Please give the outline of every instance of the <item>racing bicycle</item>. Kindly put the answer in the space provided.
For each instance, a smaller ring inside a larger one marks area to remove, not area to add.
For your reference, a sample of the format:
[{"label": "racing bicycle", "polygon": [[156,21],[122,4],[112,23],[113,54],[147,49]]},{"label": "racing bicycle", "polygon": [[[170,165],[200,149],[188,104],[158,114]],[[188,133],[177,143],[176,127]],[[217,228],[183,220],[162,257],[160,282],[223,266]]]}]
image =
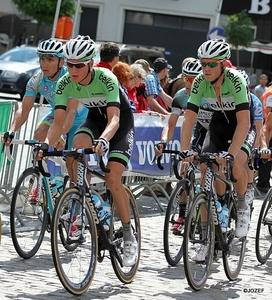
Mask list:
[{"label": "racing bicycle", "polygon": [[[124,186],[129,199],[129,205],[131,221],[131,225],[136,239],[138,243],[138,258],[136,264],[130,267],[125,267],[122,261],[124,240],[122,224],[113,201],[111,192],[107,189],[104,201],[109,201],[111,209],[110,227],[108,231],[104,229],[103,222],[99,218],[99,213],[94,201],[92,191],[89,187],[87,179],[87,173],[104,180],[104,173],[110,171],[105,166],[102,157],[99,158],[100,171],[94,168],[90,168],[86,163],[84,158],[86,154],[90,154],[94,153],[92,148],[87,149],[79,149],[49,152],[45,155],[65,156],[64,157],[70,156],[77,161],[77,181],[73,187],[65,189],[59,198],[56,204],[52,220],[51,233],[51,244],[53,259],[56,271],[61,282],[66,290],[75,295],[80,295],[87,291],[94,277],[97,262],[102,262],[106,256],[109,258],[118,279],[125,284],[131,283],[136,274],[139,263],[141,243],[140,218],[138,208],[135,197],[128,187]],[[74,225],[74,220],[77,220],[77,229],[78,233],[75,237],[72,233]]]},{"label": "racing bicycle", "polygon": [[[246,247],[246,236],[240,237],[235,237],[235,226],[237,219],[237,194],[232,183],[236,181],[232,174],[233,158],[227,157],[223,176],[214,170],[213,166],[216,162],[216,157],[211,153],[204,153],[196,156],[195,159],[201,163],[205,163],[207,168],[203,177],[204,181],[200,193],[196,194],[191,204],[185,221],[185,225],[183,243],[183,259],[186,278],[191,288],[197,291],[203,288],[210,274],[212,264],[213,260],[217,259],[220,253],[222,254],[224,269],[227,278],[232,281],[236,280],[239,275],[243,263]],[[219,216],[216,207],[216,192],[214,188],[214,180],[224,183],[226,187],[225,198],[229,213],[229,218],[227,230],[223,233],[220,225]],[[192,259],[196,250],[204,246],[208,247],[207,255],[203,261],[196,261]],[[206,215],[206,220],[201,219],[203,214]],[[206,228],[206,230],[201,229]]]},{"label": "racing bicycle", "polygon": [[[168,263],[172,266],[174,266],[181,260],[183,253],[184,224],[185,222],[179,218],[180,214],[181,206],[180,202],[181,198],[186,199],[185,212],[185,219],[187,214],[189,205],[193,198],[198,187],[199,180],[196,177],[197,170],[197,166],[192,162],[189,164],[187,172],[185,177],[179,174],[179,164],[182,159],[179,151],[173,150],[169,150],[165,149],[161,152],[165,154],[170,154],[171,158],[171,168],[170,173],[174,172],[175,175],[178,180],[170,196],[166,212],[164,223],[163,239],[164,251],[165,256]],[[157,164],[160,169],[164,169],[161,164],[161,160],[162,156],[157,157]],[[173,230],[174,226],[178,228],[177,230]]]}]

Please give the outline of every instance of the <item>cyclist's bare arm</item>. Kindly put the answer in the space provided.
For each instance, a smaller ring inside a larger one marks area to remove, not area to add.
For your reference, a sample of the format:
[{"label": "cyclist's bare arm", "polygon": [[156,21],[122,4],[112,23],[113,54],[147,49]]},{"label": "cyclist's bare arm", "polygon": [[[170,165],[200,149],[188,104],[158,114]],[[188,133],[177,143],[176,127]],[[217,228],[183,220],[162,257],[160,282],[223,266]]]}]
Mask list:
[{"label": "cyclist's bare arm", "polygon": [[[35,97],[29,96],[24,96],[23,99],[21,106],[19,108],[16,112],[13,120],[9,130],[13,132],[16,132],[26,121],[33,106],[35,102]],[[11,141],[9,138],[5,144],[7,146],[9,146]]]},{"label": "cyclist's bare arm", "polygon": [[261,142],[260,140],[261,146],[260,144],[261,149],[266,148],[268,148],[269,142],[271,138],[272,134],[272,114],[270,113],[269,113],[266,121],[264,125],[262,126],[260,134],[261,136]]},{"label": "cyclist's bare arm", "polygon": [[181,142],[181,151],[190,149],[190,142],[192,135],[194,125],[197,119],[197,113],[189,109],[188,108],[185,112],[180,134],[181,134],[180,138]]},{"label": "cyclist's bare arm", "polygon": [[263,125],[263,121],[261,120],[255,120],[256,128],[256,134],[257,132],[256,140],[254,146],[254,148],[256,148],[260,146],[261,134],[261,129]]},{"label": "cyclist's bare arm", "polygon": [[63,131],[62,134],[65,135],[67,134],[73,125],[75,118],[75,117],[79,103],[80,102],[76,99],[72,98],[68,100],[66,111],[66,115],[63,127]]},{"label": "cyclist's bare arm", "polygon": [[161,137],[161,139],[167,141],[165,142],[169,142],[173,137],[176,126],[179,116],[176,114],[171,114],[168,120],[168,122],[167,126],[163,129]]},{"label": "cyclist's bare arm", "polygon": [[156,145],[155,148],[155,152],[157,156],[161,156],[162,154],[162,150],[165,149],[166,145],[172,138],[174,134],[174,132],[178,119],[179,116],[176,114],[171,114],[168,120],[168,121],[167,125],[163,128],[161,136],[161,142]]},{"label": "cyclist's bare arm", "polygon": [[47,136],[44,142],[48,144],[50,146],[52,146],[57,142],[63,131],[64,120],[65,120],[66,115],[66,111],[62,109],[56,109],[54,113],[54,120],[48,131]]}]

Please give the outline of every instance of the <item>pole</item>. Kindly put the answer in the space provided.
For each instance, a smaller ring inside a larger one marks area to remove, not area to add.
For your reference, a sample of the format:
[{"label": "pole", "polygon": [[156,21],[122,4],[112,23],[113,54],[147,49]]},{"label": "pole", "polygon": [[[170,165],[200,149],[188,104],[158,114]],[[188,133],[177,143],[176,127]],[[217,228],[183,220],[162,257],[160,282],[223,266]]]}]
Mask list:
[{"label": "pole", "polygon": [[60,9],[62,0],[58,0],[56,8],[54,20],[52,32],[51,37],[54,38],[55,38],[55,36],[57,25],[58,20],[59,16]]},{"label": "pole", "polygon": [[79,12],[80,8],[81,0],[77,0],[77,4],[76,11],[74,16],[73,27],[72,34],[72,38],[76,37],[75,36],[75,30],[77,22],[78,16],[79,16]]},{"label": "pole", "polygon": [[219,0],[218,3],[216,10],[217,13],[215,23],[215,27],[218,27],[220,17],[222,5],[223,4],[223,0]]}]

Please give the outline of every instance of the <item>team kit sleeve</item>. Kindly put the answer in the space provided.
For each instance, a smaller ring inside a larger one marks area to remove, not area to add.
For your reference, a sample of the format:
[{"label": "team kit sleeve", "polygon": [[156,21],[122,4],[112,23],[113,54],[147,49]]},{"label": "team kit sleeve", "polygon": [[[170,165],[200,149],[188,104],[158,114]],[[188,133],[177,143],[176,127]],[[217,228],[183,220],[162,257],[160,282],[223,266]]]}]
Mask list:
[{"label": "team kit sleeve", "polygon": [[209,84],[205,79],[204,75],[201,74],[196,77],[191,88],[191,92],[188,101],[187,109],[193,110],[194,112],[198,113],[199,108],[201,103],[202,98],[205,97],[205,92],[208,88],[207,84],[208,85]]},{"label": "team kit sleeve", "polygon": [[102,87],[106,96],[106,102],[107,106],[115,106],[120,107],[119,85],[119,83],[117,78],[110,70],[104,70],[103,72],[101,71],[98,75],[102,84]]},{"label": "team kit sleeve", "polygon": [[70,95],[69,90],[70,90],[70,86],[72,83],[69,74],[65,74],[59,79],[56,86],[55,101],[55,109],[59,109],[60,108],[66,110],[68,99],[73,95]]},{"label": "team kit sleeve", "polygon": [[41,71],[39,71],[39,72],[33,75],[28,81],[26,86],[25,95],[26,96],[36,97],[40,89],[40,81]]},{"label": "team kit sleeve", "polygon": [[[251,96],[253,100],[253,104],[254,120],[263,120],[263,106],[261,101],[255,94],[251,93]],[[271,98],[271,107],[272,105],[272,96]]]},{"label": "team kit sleeve", "polygon": [[230,91],[234,98],[235,105],[236,111],[244,110],[248,110],[250,105],[250,100],[248,95],[246,82],[242,75],[237,71],[231,69],[231,72],[229,69],[226,74],[226,75],[229,85],[229,87]]}]

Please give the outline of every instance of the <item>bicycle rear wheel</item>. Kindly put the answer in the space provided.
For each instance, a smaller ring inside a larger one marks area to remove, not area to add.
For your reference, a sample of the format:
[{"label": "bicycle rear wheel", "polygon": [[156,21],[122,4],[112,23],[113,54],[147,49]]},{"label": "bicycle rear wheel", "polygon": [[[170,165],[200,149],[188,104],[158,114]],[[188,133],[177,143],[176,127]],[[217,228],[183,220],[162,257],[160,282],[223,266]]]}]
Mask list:
[{"label": "bicycle rear wheel", "polygon": [[[116,256],[111,250],[110,254],[111,262],[115,273],[118,279],[122,282],[126,284],[131,283],[135,276],[138,269],[139,262],[140,258],[141,240],[140,217],[136,200],[132,192],[128,187],[124,186],[129,198],[130,215],[131,219],[131,225],[133,229],[135,237],[138,243],[138,259],[135,265],[131,267],[126,267],[122,265]],[[116,249],[118,253],[118,257],[122,259],[123,249],[123,231],[122,224],[118,215],[116,211],[114,203],[112,205],[112,210],[110,230],[110,240],[116,245]]]},{"label": "bicycle rear wheel", "polygon": [[267,194],[263,202],[259,215],[257,226],[256,234],[255,249],[257,258],[260,263],[265,264],[272,252],[272,189],[270,189]]},{"label": "bicycle rear wheel", "polygon": [[38,184],[40,175],[38,170],[34,168],[28,168],[22,173],[17,182],[12,197],[10,215],[10,227],[13,244],[18,254],[23,258],[28,259],[35,255],[40,247],[44,237],[48,216],[48,212],[46,204],[46,200],[43,183],[43,180],[40,187],[40,193],[38,190]]},{"label": "bicycle rear wheel", "polygon": [[[201,214],[207,210],[208,199],[206,193],[198,193],[194,198],[188,212],[185,222],[184,238],[183,243],[183,256],[185,273],[187,281],[191,288],[197,291],[202,289],[206,282],[210,272],[211,265],[212,265],[214,249],[215,231],[213,220],[210,213],[210,221],[206,221],[206,230],[207,234],[203,234],[201,226]],[[205,258],[203,261],[199,261],[193,260],[195,253],[200,250],[203,245],[207,247]]]},{"label": "bicycle rear wheel", "polygon": [[235,237],[235,230],[237,218],[237,213],[236,209],[232,201],[229,208],[229,222],[228,226],[227,231],[224,235],[226,239],[229,249],[222,252],[223,262],[225,273],[228,279],[232,281],[236,280],[239,275],[243,262],[245,254],[246,248],[246,237],[240,237],[242,238]]},{"label": "bicycle rear wheel", "polygon": [[53,259],[56,271],[61,282],[65,289],[72,294],[76,295],[80,295],[87,291],[93,279],[95,273],[97,252],[97,235],[95,223],[88,203],[86,201],[86,212],[84,220],[85,226],[82,237],[82,198],[77,188],[71,188],[64,191],[56,204],[52,220],[51,244]]},{"label": "bicycle rear wheel", "polygon": [[173,231],[173,227],[175,224],[179,224],[179,215],[180,205],[180,200],[183,194],[185,194],[185,185],[184,187],[185,182],[181,180],[176,185],[170,196],[170,199],[167,207],[164,224],[163,241],[164,249],[164,253],[167,261],[171,266],[175,266],[179,262],[182,257],[183,253],[183,248],[184,226],[184,222],[180,224],[178,230]]}]

